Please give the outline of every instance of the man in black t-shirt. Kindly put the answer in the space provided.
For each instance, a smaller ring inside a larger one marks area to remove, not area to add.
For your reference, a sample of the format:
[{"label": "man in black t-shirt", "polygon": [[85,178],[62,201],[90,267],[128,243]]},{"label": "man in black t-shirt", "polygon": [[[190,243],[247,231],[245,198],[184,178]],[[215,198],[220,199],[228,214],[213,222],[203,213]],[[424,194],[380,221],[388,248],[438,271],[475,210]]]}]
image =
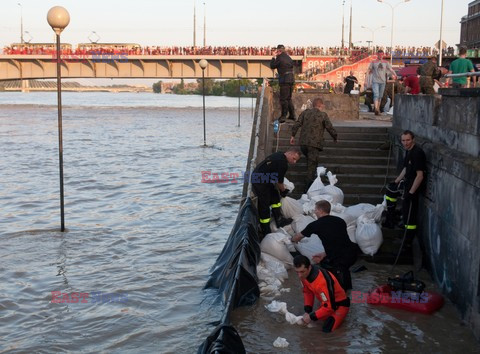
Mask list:
[{"label": "man in black t-shirt", "polygon": [[350,90],[351,92],[354,88],[354,84],[358,84],[358,79],[353,75],[353,71],[350,71],[350,75],[346,77],[345,76],[344,83],[345,81],[344,93],[346,94],[350,94]]},{"label": "man in black t-shirt", "polygon": [[295,120],[295,109],[292,100],[292,95],[294,87],[294,63],[291,57],[286,53],[285,46],[281,44],[277,46],[277,55],[271,59],[270,66],[271,69],[277,69],[280,91],[280,95],[281,115],[278,119],[280,123],[284,122],[288,114],[288,119]]},{"label": "man in black t-shirt", "polygon": [[319,254],[313,256],[313,261],[332,272],[344,289],[346,291],[352,288],[351,278],[349,268],[355,263],[357,256],[357,247],[350,239],[347,232],[347,226],[344,220],[339,217],[330,215],[331,206],[329,202],[324,200],[319,200],[315,206],[315,213],[318,219],[308,225],[305,229],[293,236],[292,241],[298,242],[305,237],[309,237],[313,234],[318,235],[325,249],[325,253]]},{"label": "man in black t-shirt", "polygon": [[249,177],[252,183],[252,187],[253,191],[258,198],[258,209],[261,227],[264,235],[270,233],[270,206],[272,209],[272,213],[274,217],[277,227],[282,227],[287,225],[293,220],[284,218],[281,213],[281,207],[280,196],[284,197],[288,192],[284,184],[284,178],[288,168],[289,163],[294,164],[300,159],[301,153],[297,148],[292,148],[285,152],[276,152],[269,156],[263,161],[259,163],[253,172]]}]

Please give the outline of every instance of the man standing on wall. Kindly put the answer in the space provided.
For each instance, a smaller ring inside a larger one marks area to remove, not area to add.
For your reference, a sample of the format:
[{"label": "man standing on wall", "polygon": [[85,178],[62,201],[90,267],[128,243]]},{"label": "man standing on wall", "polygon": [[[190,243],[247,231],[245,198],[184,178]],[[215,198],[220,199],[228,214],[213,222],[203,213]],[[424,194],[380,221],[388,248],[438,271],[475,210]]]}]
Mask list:
[{"label": "man standing on wall", "polygon": [[292,100],[292,96],[294,85],[294,74],[293,70],[294,66],[293,61],[289,55],[286,52],[284,45],[277,45],[277,55],[271,59],[270,65],[271,69],[277,69],[280,89],[280,95],[281,115],[278,119],[280,123],[284,123],[288,114],[288,119],[295,120],[295,109]]},{"label": "man standing on wall", "polygon": [[336,144],[337,140],[337,132],[333,127],[326,112],[323,111],[324,107],[323,99],[319,98],[315,98],[313,102],[313,108],[304,110],[299,117],[292,128],[292,132],[290,142],[291,146],[295,144],[295,136],[299,129],[302,128],[299,143],[302,153],[307,157],[307,166],[306,189],[307,189],[316,177],[315,175],[316,169],[320,161],[320,154],[323,149],[324,139],[324,132],[326,128]]},{"label": "man standing on wall", "polygon": [[435,56],[431,56],[428,61],[417,69],[417,72],[420,76],[419,82],[421,94],[435,94],[434,85],[434,80],[438,80],[441,74],[438,68],[437,64],[437,60]]},{"label": "man standing on wall", "polygon": [[[450,68],[448,72],[450,74],[457,74],[461,73],[474,72],[473,63],[468,59],[466,59],[466,55],[467,51],[466,48],[462,47],[459,52],[459,57],[450,64]],[[467,87],[467,77],[455,77],[451,79],[452,83],[452,87],[457,88],[463,88]],[[473,80],[473,87],[477,86],[476,85],[476,78],[474,75]]]},{"label": "man standing on wall", "polygon": [[384,92],[387,79],[387,72],[390,72],[394,79],[396,80],[397,77],[394,71],[390,65],[387,61],[383,60],[384,52],[380,49],[377,53],[377,60],[370,63],[368,70],[369,75],[371,75],[372,88],[374,99],[374,105],[375,115],[380,115],[380,103]]}]

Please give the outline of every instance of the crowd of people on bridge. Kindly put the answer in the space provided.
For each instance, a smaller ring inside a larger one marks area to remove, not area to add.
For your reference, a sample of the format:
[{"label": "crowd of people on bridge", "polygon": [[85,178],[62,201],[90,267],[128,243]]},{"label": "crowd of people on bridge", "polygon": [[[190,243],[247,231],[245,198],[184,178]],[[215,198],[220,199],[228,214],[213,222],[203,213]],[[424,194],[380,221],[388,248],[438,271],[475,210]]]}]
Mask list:
[{"label": "crowd of people on bridge", "polygon": [[[273,56],[277,48],[269,46],[187,46],[149,46],[141,47],[140,45],[115,43],[99,45],[95,43],[78,45],[75,49],[70,44],[63,44],[61,49],[62,55],[118,54],[137,55],[208,55]],[[286,51],[289,55],[302,56],[332,56],[341,58],[346,57],[352,58],[355,55],[364,55],[364,53],[375,53],[381,48],[387,57],[392,53],[391,48],[379,46],[371,47],[354,47],[350,49],[346,47],[320,47],[310,46],[308,47],[286,47]],[[3,47],[3,54],[10,55],[51,55],[55,53],[55,44],[43,44],[25,43],[23,44],[14,44]],[[393,52],[394,57],[427,57],[433,55],[438,55],[438,49],[433,47],[417,47],[395,46]],[[443,56],[455,56],[455,49],[451,47],[443,49]]]}]

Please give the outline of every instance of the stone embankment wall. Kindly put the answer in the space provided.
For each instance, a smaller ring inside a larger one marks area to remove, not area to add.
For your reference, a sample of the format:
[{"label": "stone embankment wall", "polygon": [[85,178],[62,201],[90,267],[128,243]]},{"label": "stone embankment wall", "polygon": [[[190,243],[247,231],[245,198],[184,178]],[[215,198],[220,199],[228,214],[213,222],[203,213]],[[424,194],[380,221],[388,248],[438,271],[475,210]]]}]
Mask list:
[{"label": "stone embankment wall", "polygon": [[477,338],[480,338],[480,92],[470,91],[473,97],[463,97],[466,91],[452,90],[444,90],[443,95],[399,95],[395,101],[392,135],[396,157],[400,164],[404,154],[399,137],[403,130],[411,130],[416,136],[416,141],[425,151],[428,164],[427,188],[421,201],[419,231],[424,243],[432,276],[448,298],[454,302],[461,313],[463,319],[471,325]]},{"label": "stone embankment wall", "polygon": [[[303,93],[294,93],[292,96],[292,101],[294,105],[297,118],[302,111],[312,103],[314,99],[318,97],[324,100],[325,110],[331,120],[359,120],[359,95],[340,94],[317,92],[305,92]],[[275,92],[272,97],[270,97],[272,104],[270,108],[274,115],[270,117],[272,121],[281,116],[281,109],[279,101],[279,93]]]}]

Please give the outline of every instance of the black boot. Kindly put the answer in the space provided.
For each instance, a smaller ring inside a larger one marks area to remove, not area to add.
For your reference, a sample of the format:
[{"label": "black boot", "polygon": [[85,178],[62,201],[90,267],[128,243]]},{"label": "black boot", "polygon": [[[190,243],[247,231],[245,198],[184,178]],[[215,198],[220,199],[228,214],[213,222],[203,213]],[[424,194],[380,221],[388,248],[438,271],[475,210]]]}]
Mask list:
[{"label": "black boot", "polygon": [[271,233],[270,223],[269,222],[267,223],[260,223],[261,227],[261,230],[263,234],[263,237],[267,236],[266,235]]},{"label": "black boot", "polygon": [[293,220],[290,218],[286,219],[288,218],[283,217],[280,208],[272,208],[272,213],[274,217],[275,222],[278,228],[283,227],[292,223]]},{"label": "black boot", "polygon": [[295,115],[295,109],[293,104],[292,101],[289,101],[288,107],[289,115],[288,119],[296,121],[294,120],[296,120]]}]

